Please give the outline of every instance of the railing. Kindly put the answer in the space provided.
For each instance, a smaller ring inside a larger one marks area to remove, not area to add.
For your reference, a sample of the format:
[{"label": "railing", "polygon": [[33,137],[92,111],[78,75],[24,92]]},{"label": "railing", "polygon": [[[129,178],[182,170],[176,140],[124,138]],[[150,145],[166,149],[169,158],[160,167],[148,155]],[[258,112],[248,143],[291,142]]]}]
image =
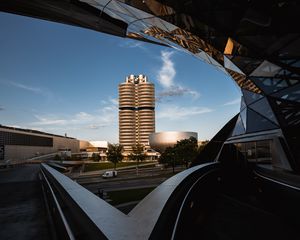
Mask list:
[{"label": "railing", "polygon": [[45,174],[43,169],[42,168],[41,172],[43,183],[43,191],[45,195],[45,201],[47,205],[48,211],[48,212],[51,216],[51,225],[55,223],[55,229],[52,229],[52,232],[54,239],[59,239],[74,240],[75,238],[73,233],[68,223],[60,205],[51,185],[48,179]]},{"label": "railing", "polygon": [[59,239],[116,239],[120,240],[124,239],[170,239],[173,231],[180,207],[184,201],[188,191],[199,178],[208,172],[218,167],[218,163],[207,163],[186,170],[170,178],[156,188],[145,198],[127,215],[123,213],[100,198],[59,172],[45,164],[41,164],[42,174],[49,204],[55,227]]}]

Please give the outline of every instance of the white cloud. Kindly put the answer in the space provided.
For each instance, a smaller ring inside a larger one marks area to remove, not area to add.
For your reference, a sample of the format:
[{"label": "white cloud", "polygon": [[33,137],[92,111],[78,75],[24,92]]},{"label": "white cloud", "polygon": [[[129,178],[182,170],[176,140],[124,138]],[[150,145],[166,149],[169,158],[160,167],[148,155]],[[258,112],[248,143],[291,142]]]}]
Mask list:
[{"label": "white cloud", "polygon": [[67,120],[63,119],[59,119],[54,116],[46,116],[34,115],[37,120],[38,120],[37,122],[33,122],[32,125],[42,126],[43,125],[65,125],[67,124]]},{"label": "white cloud", "polygon": [[40,115],[36,114],[35,117],[38,121],[32,122],[30,125],[33,127],[37,127],[44,126],[48,129],[59,129],[64,128],[71,129],[99,129],[100,127],[104,127],[111,126],[117,123],[118,117],[118,108],[117,106],[118,102],[115,98],[110,98],[105,101],[101,101],[103,106],[99,109],[97,109],[93,112],[88,113],[82,111],[72,115],[63,116],[50,114],[46,115]]},{"label": "white cloud", "polygon": [[232,100],[227,102],[222,105],[224,106],[228,106],[233,105],[240,104],[241,99],[239,98]]},{"label": "white cloud", "polygon": [[144,45],[145,44],[140,41],[129,39],[127,39],[123,41],[122,42],[119,46],[125,48],[139,48],[143,50],[147,50],[146,49]]},{"label": "white cloud", "polygon": [[157,118],[159,119],[163,118],[167,118],[171,120],[182,119],[183,119],[187,117],[201,114],[208,113],[213,111],[212,109],[205,107],[181,107],[173,105],[163,105],[157,112]]},{"label": "white cloud", "polygon": [[73,120],[78,121],[88,121],[94,118],[93,117],[91,114],[89,114],[84,112],[80,112],[75,115],[75,119]]},{"label": "white cloud", "polygon": [[19,88],[29,91],[36,93],[42,93],[42,90],[39,88],[30,86],[15,82],[10,82],[10,84],[18,88]]},{"label": "white cloud", "polygon": [[201,94],[196,91],[192,90],[188,88],[186,88],[179,86],[173,86],[163,91],[158,93],[158,97],[156,99],[157,101],[161,101],[163,98],[170,97],[174,97],[179,96],[188,95],[192,96],[193,99],[195,99],[199,98],[200,95]]},{"label": "white cloud", "polygon": [[119,104],[118,99],[119,98],[109,98],[109,102],[116,106]]},{"label": "white cloud", "polygon": [[51,98],[53,95],[49,90],[43,89],[39,87],[27,85],[20,83],[12,81],[1,81],[1,83],[7,84],[14,87],[27,91],[44,96],[45,97]]},{"label": "white cloud", "polygon": [[174,52],[172,51],[161,51],[161,60],[163,63],[163,64],[157,75],[157,79],[161,85],[165,88],[168,88],[174,85],[174,78],[176,74],[176,69],[175,71],[174,63],[171,58]]},{"label": "white cloud", "polygon": [[161,68],[159,70],[157,74],[157,79],[158,81],[164,89],[162,92],[158,93],[157,101],[161,101],[163,98],[168,97],[176,97],[186,95],[190,95],[193,99],[197,99],[200,95],[197,91],[182,86],[175,82],[176,71],[174,61],[173,63],[172,56],[175,53],[172,51],[161,51],[161,60],[163,64]]}]

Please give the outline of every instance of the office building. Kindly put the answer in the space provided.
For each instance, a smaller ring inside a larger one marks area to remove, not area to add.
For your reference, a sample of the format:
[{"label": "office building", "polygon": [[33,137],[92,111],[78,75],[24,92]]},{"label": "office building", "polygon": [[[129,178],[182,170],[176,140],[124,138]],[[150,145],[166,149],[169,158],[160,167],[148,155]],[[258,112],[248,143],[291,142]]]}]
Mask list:
[{"label": "office building", "polygon": [[149,82],[146,76],[142,75],[134,76],[136,75],[131,75],[126,78],[125,82],[119,85],[119,143],[124,146],[125,152],[130,152],[133,145],[140,144],[145,146],[145,148],[149,148],[149,135],[155,131],[155,95],[154,84]]}]

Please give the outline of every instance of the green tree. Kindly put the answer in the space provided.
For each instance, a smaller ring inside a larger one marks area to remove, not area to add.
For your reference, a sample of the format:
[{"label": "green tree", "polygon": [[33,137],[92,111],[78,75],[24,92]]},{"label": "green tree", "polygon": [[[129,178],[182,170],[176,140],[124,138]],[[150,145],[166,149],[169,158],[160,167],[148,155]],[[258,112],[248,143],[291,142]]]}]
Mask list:
[{"label": "green tree", "polygon": [[163,153],[161,155],[159,159],[159,163],[163,164],[168,166],[171,165],[173,169],[173,173],[175,173],[175,168],[176,160],[175,151],[174,147],[167,147]]},{"label": "green tree", "polygon": [[136,166],[137,171],[137,175],[138,175],[138,171],[139,163],[140,161],[144,161],[146,157],[144,150],[144,146],[140,144],[137,144],[132,146],[132,154],[131,152],[130,157],[131,159],[136,161],[137,163],[137,168]]},{"label": "green tree", "polygon": [[200,153],[205,147],[209,142],[209,140],[205,140],[205,142],[204,140],[198,148],[198,153]]},{"label": "green tree", "polygon": [[122,161],[123,160],[123,156],[122,154],[123,150],[123,146],[119,144],[109,144],[108,146],[107,157],[108,161],[114,163],[114,169],[116,169],[116,167],[117,163]]},{"label": "green tree", "polygon": [[93,161],[97,161],[97,163],[100,159],[100,158],[99,154],[95,153],[92,154],[92,159]]},{"label": "green tree", "polygon": [[188,138],[190,139],[185,139],[178,141],[176,145],[174,146],[175,154],[176,158],[183,164],[185,164],[186,168],[188,167],[189,163],[190,162],[196,158],[198,152],[197,139],[193,137]]}]

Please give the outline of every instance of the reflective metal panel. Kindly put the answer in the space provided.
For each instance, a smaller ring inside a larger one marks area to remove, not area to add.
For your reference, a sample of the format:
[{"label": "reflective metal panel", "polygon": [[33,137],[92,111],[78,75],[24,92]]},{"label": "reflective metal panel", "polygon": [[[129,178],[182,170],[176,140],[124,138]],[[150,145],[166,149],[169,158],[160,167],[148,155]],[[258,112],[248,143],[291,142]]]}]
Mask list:
[{"label": "reflective metal panel", "polygon": [[198,134],[195,132],[182,132],[172,131],[168,131],[166,132],[162,132],[154,133],[149,136],[149,139],[150,147],[158,151],[163,151],[168,147],[173,147],[177,142],[178,141],[185,139],[189,139],[191,137],[198,139]]}]

